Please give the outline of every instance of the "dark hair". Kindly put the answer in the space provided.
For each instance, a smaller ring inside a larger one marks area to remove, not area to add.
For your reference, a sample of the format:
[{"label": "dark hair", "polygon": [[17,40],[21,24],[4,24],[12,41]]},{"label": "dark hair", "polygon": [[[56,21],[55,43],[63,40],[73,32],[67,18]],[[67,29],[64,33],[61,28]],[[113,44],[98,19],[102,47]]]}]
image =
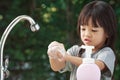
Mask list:
[{"label": "dark hair", "polygon": [[98,25],[102,27],[103,27],[104,30],[108,36],[108,38],[105,43],[105,46],[111,47],[114,51],[114,47],[116,35],[116,28],[117,24],[115,14],[111,6],[105,2],[101,1],[93,1],[84,6],[79,16],[78,21],[77,27],[79,36],[80,36],[80,26],[83,25],[88,25],[89,19],[93,20],[92,21],[92,26],[97,27],[98,27]]}]

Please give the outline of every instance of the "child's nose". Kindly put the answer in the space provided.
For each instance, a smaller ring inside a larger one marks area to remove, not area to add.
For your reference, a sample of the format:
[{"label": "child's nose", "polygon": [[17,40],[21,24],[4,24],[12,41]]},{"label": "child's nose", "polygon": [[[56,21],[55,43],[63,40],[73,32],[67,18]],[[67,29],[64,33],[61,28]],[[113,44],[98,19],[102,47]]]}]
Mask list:
[{"label": "child's nose", "polygon": [[88,30],[86,30],[85,35],[87,37],[91,37],[91,32]]}]

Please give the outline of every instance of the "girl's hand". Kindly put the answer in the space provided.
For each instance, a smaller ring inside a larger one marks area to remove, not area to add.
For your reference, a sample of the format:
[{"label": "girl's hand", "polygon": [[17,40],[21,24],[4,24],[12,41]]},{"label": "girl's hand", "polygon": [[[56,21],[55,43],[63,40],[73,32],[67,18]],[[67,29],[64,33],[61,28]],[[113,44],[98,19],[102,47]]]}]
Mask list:
[{"label": "girl's hand", "polygon": [[55,41],[54,41],[50,43],[48,47],[48,51],[47,51],[49,58],[59,59],[57,60],[62,61],[65,59],[63,58],[66,52],[63,44]]}]

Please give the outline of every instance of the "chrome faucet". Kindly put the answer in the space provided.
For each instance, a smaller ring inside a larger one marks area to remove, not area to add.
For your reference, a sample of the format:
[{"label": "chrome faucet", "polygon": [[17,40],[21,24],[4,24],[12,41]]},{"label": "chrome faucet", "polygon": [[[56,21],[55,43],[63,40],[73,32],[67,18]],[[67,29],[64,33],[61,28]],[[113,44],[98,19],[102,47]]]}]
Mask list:
[{"label": "chrome faucet", "polygon": [[21,15],[17,17],[8,25],[8,26],[5,30],[1,38],[0,43],[0,72],[1,70],[0,75],[0,80],[4,80],[5,76],[4,72],[5,73],[6,73],[7,76],[9,73],[9,71],[7,70],[9,62],[8,57],[5,61],[5,66],[3,66],[3,51],[5,42],[8,35],[12,29],[18,22],[22,20],[26,20],[29,21],[30,25],[31,32],[32,30],[34,32],[39,30],[40,29],[39,25],[35,23],[35,21],[29,16],[25,15]]}]

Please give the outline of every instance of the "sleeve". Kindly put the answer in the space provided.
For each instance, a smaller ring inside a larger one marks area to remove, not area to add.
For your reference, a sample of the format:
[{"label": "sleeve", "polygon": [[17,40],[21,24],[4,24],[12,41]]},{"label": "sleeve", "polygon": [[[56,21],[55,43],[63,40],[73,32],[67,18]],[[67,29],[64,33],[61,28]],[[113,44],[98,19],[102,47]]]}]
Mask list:
[{"label": "sleeve", "polygon": [[102,73],[109,77],[113,74],[115,61],[115,55],[112,49],[110,48],[104,48],[100,53],[98,56],[97,60],[100,60],[104,62],[108,69],[105,73]]},{"label": "sleeve", "polygon": [[[73,46],[67,50],[67,54],[74,56],[77,56],[79,52],[79,50],[80,50],[78,45],[75,45]],[[67,62],[66,63],[65,68],[59,71],[61,73],[68,71],[72,71],[75,66],[76,65],[71,64],[73,63]]]}]

